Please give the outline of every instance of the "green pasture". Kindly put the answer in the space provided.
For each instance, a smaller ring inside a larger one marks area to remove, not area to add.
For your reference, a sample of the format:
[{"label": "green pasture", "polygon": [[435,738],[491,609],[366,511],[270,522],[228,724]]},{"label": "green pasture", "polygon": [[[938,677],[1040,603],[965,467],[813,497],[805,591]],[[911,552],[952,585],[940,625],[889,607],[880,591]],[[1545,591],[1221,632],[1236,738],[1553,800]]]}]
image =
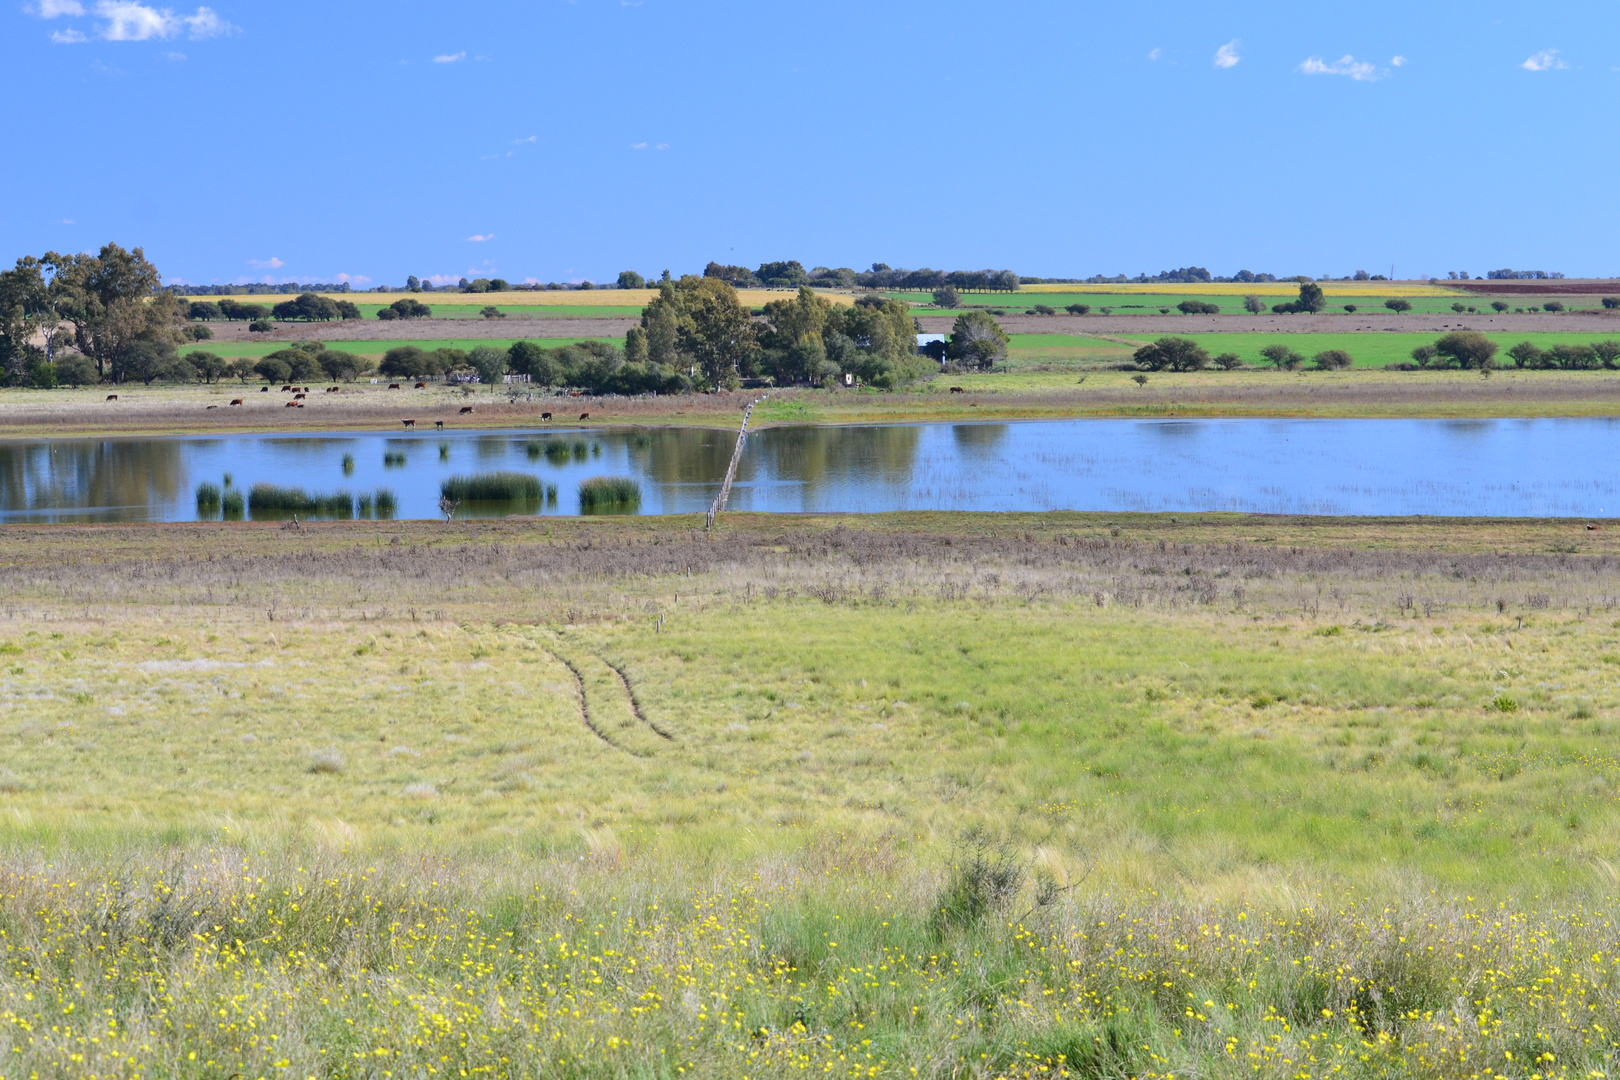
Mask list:
[{"label": "green pasture", "polygon": [[[639,306],[573,304],[569,305],[516,305],[494,304],[501,312],[511,318],[537,319],[554,318],[612,318],[639,317],[641,310]],[[452,319],[482,319],[481,311],[487,304],[471,303],[447,304],[424,300],[432,310],[432,317]],[[357,304],[365,319],[376,320],[376,312],[386,305],[377,304]]]},{"label": "green pasture", "polygon": [[[509,347],[521,338],[470,338],[462,339],[328,341],[328,347],[363,356],[379,358],[390,349],[401,346],[414,346],[427,350],[445,347],[467,351],[480,346]],[[227,358],[244,357],[259,357],[301,344],[296,340],[249,341],[210,341],[183,348],[182,353],[205,351]],[[623,340],[617,337],[579,337],[575,338],[541,339],[536,343],[549,348],[584,340],[598,340],[622,346]]]},{"label": "green pasture", "polygon": [[[1318,353],[1339,348],[1353,356],[1357,368],[1374,368],[1408,361],[1414,347],[1435,342],[1441,335],[1436,333],[1364,332],[1340,333],[1228,333],[1216,332],[1179,335],[1195,339],[1213,356],[1232,351],[1250,365],[1267,365],[1260,351],[1270,345],[1283,344],[1309,359]],[[1127,357],[1133,348],[1126,341],[1148,342],[1159,335],[1133,335],[1112,340],[1082,335],[1050,334],[1019,334],[1010,336],[1008,368],[1014,371],[1042,365],[1111,361]],[[1486,334],[1499,345],[1498,363],[1512,364],[1504,355],[1507,348],[1526,339],[1544,350],[1558,344],[1588,343],[1619,335],[1564,332],[1515,332]],[[1165,335],[1175,334],[1174,325],[1167,325]]]}]

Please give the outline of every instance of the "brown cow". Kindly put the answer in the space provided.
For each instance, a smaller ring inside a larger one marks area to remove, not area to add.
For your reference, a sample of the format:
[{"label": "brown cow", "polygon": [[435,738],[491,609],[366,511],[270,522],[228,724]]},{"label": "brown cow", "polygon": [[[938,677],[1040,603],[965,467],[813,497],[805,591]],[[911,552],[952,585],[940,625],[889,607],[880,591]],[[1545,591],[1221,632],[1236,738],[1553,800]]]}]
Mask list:
[{"label": "brown cow", "polygon": [[392,390],[396,390],[401,389],[401,385],[398,383],[392,383],[388,385],[387,389]]},{"label": "brown cow", "polygon": [[552,413],[548,412],[542,412],[541,420],[548,421],[552,419]]},{"label": "brown cow", "polygon": [[284,385],[280,388],[282,392],[289,392],[293,390],[293,387],[289,385]]},{"label": "brown cow", "polygon": [[240,406],[244,404],[244,399],[233,399],[228,403],[232,406]]},{"label": "brown cow", "polygon": [[590,419],[590,413],[588,412],[581,413],[579,419],[582,421]]},{"label": "brown cow", "polygon": [[459,409],[459,414],[463,415],[468,414],[472,414],[475,409],[471,406],[464,406]]},{"label": "brown cow", "polygon": [[117,394],[111,394],[106,397],[105,401],[116,401],[119,399]]},{"label": "brown cow", "polygon": [[285,403],[284,407],[293,408],[300,407],[296,401],[289,401]]},{"label": "brown cow", "polygon": [[404,427],[414,428],[416,422],[415,419],[402,419],[401,422]]},{"label": "brown cow", "polygon": [[426,388],[427,383],[418,381],[415,385],[415,389],[421,389]]},{"label": "brown cow", "polygon": [[300,392],[295,394],[293,400],[302,400],[306,397],[305,393]]},{"label": "brown cow", "polygon": [[442,430],[444,427],[444,421],[440,420],[436,420],[435,425],[436,429]]},{"label": "brown cow", "polygon": [[963,387],[959,386],[953,386],[949,387],[949,393],[964,393],[965,391]]},{"label": "brown cow", "polygon": [[206,409],[217,409],[219,405],[215,404],[206,405]]}]

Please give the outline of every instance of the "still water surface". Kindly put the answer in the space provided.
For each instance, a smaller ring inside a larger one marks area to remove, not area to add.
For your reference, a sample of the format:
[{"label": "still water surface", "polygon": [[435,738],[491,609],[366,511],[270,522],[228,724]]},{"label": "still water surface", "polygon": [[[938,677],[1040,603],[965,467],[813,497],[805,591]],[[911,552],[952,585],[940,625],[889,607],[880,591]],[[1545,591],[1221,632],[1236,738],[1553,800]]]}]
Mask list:
[{"label": "still water surface", "polygon": [[[1620,419],[1234,420],[1114,420],[772,428],[751,435],[730,502],[731,509],[780,511],[994,510],[1237,511],[1276,513],[1400,515],[1599,516],[1620,509]],[[579,481],[597,475],[631,475],[642,484],[642,514],[700,512],[708,507],[729,460],[734,433],[699,429],[658,429],[389,435],[363,434],[34,440],[0,443],[0,521],[175,521],[196,519],[195,487],[228,474],[243,492],[259,481],[296,486],[313,492],[393,490],[399,517],[435,517],[441,481],[451,475],[515,468],[557,486],[559,499],[540,513],[577,514]],[[547,443],[566,443],[569,452],[543,453]],[[498,505],[474,513],[508,513]]]}]

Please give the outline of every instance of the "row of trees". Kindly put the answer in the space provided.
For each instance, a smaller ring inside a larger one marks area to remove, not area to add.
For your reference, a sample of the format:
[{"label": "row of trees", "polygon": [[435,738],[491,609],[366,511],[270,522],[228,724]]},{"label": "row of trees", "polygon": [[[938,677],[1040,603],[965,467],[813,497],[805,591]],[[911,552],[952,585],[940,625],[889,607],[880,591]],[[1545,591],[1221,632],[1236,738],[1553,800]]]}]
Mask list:
[{"label": "row of trees", "polygon": [[883,290],[931,291],[949,286],[961,292],[1009,292],[1018,290],[1021,278],[1010,270],[944,271],[930,269],[908,270],[874,262],[869,270],[858,272],[849,268],[815,267],[807,271],[798,260],[762,263],[757,269],[711,262],[704,268],[703,277],[719,279],[735,288],[754,287],[794,287],[805,285],[827,288],[867,288]]}]

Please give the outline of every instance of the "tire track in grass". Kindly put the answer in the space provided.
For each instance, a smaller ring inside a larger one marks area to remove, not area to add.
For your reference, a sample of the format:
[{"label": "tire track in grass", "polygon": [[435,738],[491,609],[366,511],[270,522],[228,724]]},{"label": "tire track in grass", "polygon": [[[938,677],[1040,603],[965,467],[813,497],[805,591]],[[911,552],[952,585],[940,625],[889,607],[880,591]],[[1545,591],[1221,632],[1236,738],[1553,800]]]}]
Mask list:
[{"label": "tire track in grass", "polygon": [[581,715],[586,726],[604,742],[632,756],[647,758],[654,756],[663,741],[673,741],[671,737],[647,721],[623,673],[599,656],[588,652],[566,654],[552,647],[550,652],[573,673],[580,693]]},{"label": "tire track in grass", "polygon": [[666,741],[674,742],[674,735],[654,723],[647,716],[623,667],[608,660],[604,657],[600,657],[603,663],[615,673],[623,687],[632,713],[637,720]]},{"label": "tire track in grass", "polygon": [[624,748],[615,743],[597,724],[591,714],[584,676],[574,663],[556,652],[547,650],[552,657],[568,669],[575,678],[578,695],[578,706],[582,722],[596,737],[611,748],[624,751]]}]

